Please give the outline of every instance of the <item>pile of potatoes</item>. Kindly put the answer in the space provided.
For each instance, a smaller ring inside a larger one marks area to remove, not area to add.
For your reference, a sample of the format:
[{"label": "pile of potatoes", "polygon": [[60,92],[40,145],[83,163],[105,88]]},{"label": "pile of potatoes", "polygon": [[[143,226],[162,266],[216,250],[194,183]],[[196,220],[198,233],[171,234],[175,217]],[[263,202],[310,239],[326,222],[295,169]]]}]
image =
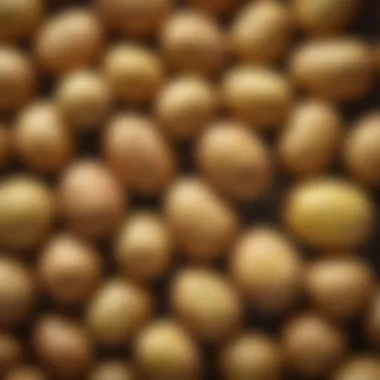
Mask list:
[{"label": "pile of potatoes", "polygon": [[[380,380],[380,325],[379,242],[380,148],[379,37],[363,30],[376,30],[376,11],[364,0],[0,0],[0,379],[9,380],[280,380],[292,379]],[[365,29],[359,26],[366,14]]]}]

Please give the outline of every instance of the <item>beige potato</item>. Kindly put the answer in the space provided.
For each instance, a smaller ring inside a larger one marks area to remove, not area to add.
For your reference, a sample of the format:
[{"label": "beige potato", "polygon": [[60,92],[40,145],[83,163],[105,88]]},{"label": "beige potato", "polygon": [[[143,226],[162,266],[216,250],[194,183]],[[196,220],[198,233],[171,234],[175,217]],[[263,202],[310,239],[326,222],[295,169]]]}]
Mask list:
[{"label": "beige potato", "polygon": [[131,216],[125,221],[120,230],[116,239],[115,248],[115,254],[116,260],[125,275],[138,280],[147,281],[154,280],[163,276],[171,264],[173,252],[172,243],[172,238],[167,223],[160,215],[148,211],[144,212],[139,212]]},{"label": "beige potato", "polygon": [[310,100],[300,104],[293,110],[284,130],[280,136],[277,147],[277,153],[281,166],[285,168],[291,174],[298,177],[312,177],[324,172],[331,165],[338,154],[340,147],[343,133],[342,128],[342,120],[337,110],[329,104],[318,100]]},{"label": "beige potato", "polygon": [[36,82],[35,71],[30,57],[25,53],[10,47],[2,46],[0,49],[0,110],[5,112],[17,110],[29,101],[34,95],[36,88]]},{"label": "beige potato", "polygon": [[210,189],[201,181],[193,177],[184,177],[175,182],[169,190],[166,196],[164,207],[164,212],[173,236],[180,250],[193,260],[205,263],[212,261],[226,253],[234,241],[237,234],[238,226],[238,220],[234,212]]},{"label": "beige potato", "polygon": [[101,362],[96,365],[90,373],[88,380],[135,380],[137,379],[131,365],[124,363],[124,361],[104,361],[106,362]]},{"label": "beige potato", "polygon": [[81,8],[70,8],[48,19],[40,29],[35,42],[35,53],[40,64],[45,71],[53,75],[62,75],[71,71],[82,68],[92,63],[98,59],[104,48],[104,39],[102,27],[97,17],[92,11]]},{"label": "beige potato", "polygon": [[286,362],[293,372],[305,378],[313,378],[330,374],[332,370],[336,369],[340,364],[344,357],[348,349],[346,337],[338,327],[314,313],[306,313],[293,318],[285,324],[282,333],[282,343]]},{"label": "beige potato", "polygon": [[218,191],[222,194],[233,200],[243,202],[255,200],[261,196],[270,187],[272,180],[272,169],[270,153],[263,141],[246,126],[237,122],[231,121],[223,121],[221,122],[216,122],[208,127],[197,142],[195,157],[199,168],[205,179]]},{"label": "beige potato", "polygon": [[141,328],[147,323],[153,311],[152,300],[149,294],[143,289],[128,280],[114,278],[107,280],[94,296],[89,305],[87,312],[87,324],[91,332],[94,339],[98,344],[106,346],[118,346],[127,343],[133,339]]},{"label": "beige potato", "polygon": [[284,207],[284,220],[289,230],[304,242],[314,247],[328,249],[353,248],[365,242],[371,235],[374,227],[375,209],[371,199],[367,193],[353,183],[337,177],[323,177],[316,179],[311,179],[295,186],[290,192]]},{"label": "beige potato", "polygon": [[155,108],[157,119],[164,133],[175,141],[180,141],[189,140],[197,136],[200,131],[204,130],[207,125],[212,119],[216,112],[218,101],[216,92],[212,85],[203,79],[192,75],[185,75],[173,80],[166,85],[158,96]]},{"label": "beige potato", "polygon": [[111,92],[104,77],[93,71],[87,70],[79,70],[65,76],[59,84],[55,94],[57,105],[64,116],[70,124],[80,131],[85,130],[90,130],[98,126],[105,121],[110,112],[112,99]]},{"label": "beige potato", "polygon": [[380,187],[380,112],[374,112],[374,113],[364,116],[351,130],[346,138],[343,155],[343,160],[348,171],[354,178],[367,185],[372,186],[377,188]]},{"label": "beige potato", "polygon": [[21,112],[13,129],[13,141],[15,153],[18,154],[24,164],[37,172],[44,173],[55,173],[63,169],[73,157],[76,143],[67,123],[66,123],[58,109],[53,103],[45,101],[38,101],[28,106]]},{"label": "beige potato", "polygon": [[59,194],[60,208],[64,218],[73,231],[86,238],[95,239],[102,238],[110,234],[117,229],[124,216],[126,207],[125,204],[126,200],[122,189],[120,185],[106,166],[96,160],[84,159],[75,162],[67,169],[61,178],[59,189]]},{"label": "beige potato", "polygon": [[304,287],[307,295],[314,306],[327,315],[336,318],[352,318],[357,316],[363,312],[368,305],[374,290],[374,279],[372,271],[365,261],[361,261],[353,258],[339,259],[340,258],[319,260],[311,264],[306,270]]},{"label": "beige potato", "polygon": [[164,75],[162,64],[158,55],[152,51],[141,45],[129,43],[130,44],[120,44],[113,47],[106,53],[103,65],[103,71],[108,84],[114,96],[124,103],[135,104],[147,103],[153,100],[163,83]]},{"label": "beige potato", "polygon": [[161,34],[161,45],[163,53],[169,65],[180,72],[184,72],[203,75],[211,75],[216,73],[220,68],[223,62],[225,52],[223,35],[217,23],[206,15],[193,10],[185,10],[173,14],[168,20]]},{"label": "beige potato", "polygon": [[56,315],[44,315],[38,320],[33,333],[33,345],[39,359],[48,372],[55,378],[71,379],[72,378],[83,378],[92,364],[93,358],[92,345],[84,327],[80,324],[72,320]]},{"label": "beige potato", "polygon": [[277,230],[267,227],[258,227],[246,231],[238,240],[232,252],[230,264],[230,271],[234,280],[239,288],[247,297],[258,310],[267,313],[274,313],[281,312],[292,306],[299,292],[302,272],[302,263],[297,248],[289,241],[287,237]]},{"label": "beige potato", "polygon": [[369,47],[362,41],[352,37],[342,37],[340,38],[324,39],[311,41],[299,46],[294,53],[290,61],[290,70],[292,78],[297,85],[311,95],[332,101],[341,102],[345,102],[354,101],[363,98],[370,90],[374,82],[374,64]]},{"label": "beige potato", "polygon": [[102,20],[109,29],[126,37],[137,38],[145,37],[153,35],[158,32],[160,28],[165,21],[173,6],[174,0],[96,0],[95,5]]},{"label": "beige potato", "polygon": [[30,250],[39,246],[49,233],[55,216],[55,200],[51,191],[44,183],[33,177],[23,174],[20,174],[5,178],[0,181],[0,244],[11,249],[22,250]]},{"label": "beige potato", "polygon": [[283,378],[282,374],[283,370],[282,355],[280,347],[275,341],[263,334],[252,332],[246,332],[230,342],[222,350],[219,357],[219,365],[222,378],[226,380],[249,380],[253,379],[258,380],[279,380]]},{"label": "beige potato", "polygon": [[290,83],[287,77],[268,68],[245,66],[238,66],[233,68],[225,74],[221,88],[221,96],[226,107],[234,117],[249,124],[254,128],[266,130],[275,128],[282,124],[286,119],[293,104],[293,91]]},{"label": "beige potato", "polygon": [[159,133],[153,123],[147,118],[138,114],[126,113],[115,116],[110,121],[103,137],[103,148],[106,159],[118,178],[123,182],[130,191],[147,195],[159,193],[165,190],[172,181],[176,172],[176,164],[174,154],[169,145]]},{"label": "beige potato", "polygon": [[212,270],[192,268],[187,268],[178,272],[171,285],[170,296],[170,303],[175,313],[182,322],[199,338],[208,342],[217,343],[232,337],[240,326],[242,315],[242,304],[238,295],[227,279],[220,274]]},{"label": "beige potato", "polygon": [[293,33],[292,16],[288,6],[276,1],[260,1],[258,2],[252,1],[242,8],[234,20],[230,37],[233,49],[243,61],[254,63],[267,63],[275,61],[283,57],[290,45]]},{"label": "beige potato", "polygon": [[332,378],[332,380],[354,380],[359,379],[372,380],[376,380],[380,378],[380,360],[376,356],[364,355],[355,356],[346,362],[341,368],[337,370],[335,374]]},{"label": "beige potato", "polygon": [[363,2],[360,0],[333,1],[327,0],[292,0],[292,10],[298,24],[301,28],[310,33],[316,35],[327,35],[336,34],[342,31],[350,24],[354,17],[358,12],[360,6]]},{"label": "beige potato", "polygon": [[159,319],[146,327],[137,338],[134,348],[134,354],[136,361],[141,368],[146,379],[152,379],[175,380],[179,379],[190,380],[200,379],[201,362],[201,358],[196,346],[186,331],[175,321]]}]

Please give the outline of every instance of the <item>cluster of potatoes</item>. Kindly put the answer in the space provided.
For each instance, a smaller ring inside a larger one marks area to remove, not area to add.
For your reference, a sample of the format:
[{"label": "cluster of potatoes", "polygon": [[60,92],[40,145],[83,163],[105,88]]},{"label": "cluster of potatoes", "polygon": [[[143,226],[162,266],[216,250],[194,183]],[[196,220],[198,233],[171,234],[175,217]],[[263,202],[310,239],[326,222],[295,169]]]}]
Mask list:
[{"label": "cluster of potatoes", "polygon": [[[365,0],[189,0],[180,3],[174,0],[0,0],[0,380],[194,380],[212,378],[227,380],[280,380],[291,379],[380,380],[380,288],[376,275],[378,264],[368,255],[372,237],[380,234],[376,218],[379,213],[380,165],[380,109],[367,104],[379,84],[380,62],[379,43],[349,30],[363,10]],[[254,210],[267,203],[277,211],[275,221],[256,215]],[[363,105],[354,116],[344,113],[360,101]],[[275,329],[266,329],[266,320],[279,320]],[[352,333],[365,345],[356,346]]]}]

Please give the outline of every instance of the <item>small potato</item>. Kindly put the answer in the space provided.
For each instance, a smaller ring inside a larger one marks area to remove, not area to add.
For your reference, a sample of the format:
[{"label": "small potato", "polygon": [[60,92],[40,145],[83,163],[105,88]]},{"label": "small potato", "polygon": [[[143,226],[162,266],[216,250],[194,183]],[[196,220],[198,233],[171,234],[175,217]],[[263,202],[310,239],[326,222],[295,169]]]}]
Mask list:
[{"label": "small potato", "polygon": [[306,181],[295,186],[289,194],[284,210],[284,217],[285,223],[291,232],[304,242],[314,247],[328,249],[353,248],[365,242],[371,235],[374,227],[375,207],[367,194],[363,190],[352,183],[336,177],[325,177]]},{"label": "small potato", "polygon": [[340,145],[342,137],[342,122],[337,110],[327,103],[316,100],[311,100],[302,103],[296,107],[292,113],[278,142],[277,148],[277,152],[280,163],[288,172],[297,177],[313,177],[325,171],[332,163],[337,155]]},{"label": "small potato", "polygon": [[136,341],[134,349],[134,355],[137,363],[141,369],[145,379],[179,380],[177,379],[190,380],[200,379],[201,359],[196,346],[185,330],[178,324],[172,321],[159,319],[149,325],[141,332]]},{"label": "small potato", "polygon": [[293,92],[290,84],[286,77],[270,69],[266,68],[243,66],[238,66],[229,71],[225,76],[222,84],[221,93],[224,104],[234,117],[251,125],[252,127],[266,130],[275,128],[282,124],[288,115],[293,103]]},{"label": "small potato", "polygon": [[33,276],[29,269],[22,264],[10,259],[2,257],[0,260],[0,325],[8,326],[17,324],[27,319],[34,305],[35,295],[35,286]]},{"label": "small potato", "polygon": [[233,335],[240,326],[243,311],[241,301],[234,289],[224,277],[215,271],[203,269],[187,268],[178,272],[171,285],[170,296],[170,303],[175,313],[192,332],[200,339],[213,343],[217,343],[229,338]]},{"label": "small potato", "polygon": [[175,79],[166,86],[158,96],[155,109],[158,121],[164,133],[174,140],[179,141],[189,140],[193,138],[206,127],[207,123],[211,121],[217,109],[217,96],[213,87],[206,80],[193,76],[184,76]]},{"label": "small potato", "polygon": [[354,178],[367,185],[379,188],[380,186],[380,112],[376,112],[362,118],[349,133],[346,139],[344,148],[343,159],[346,167],[348,171]]},{"label": "small potato", "polygon": [[133,38],[140,38],[155,35],[159,30],[161,26],[172,9],[174,0],[96,0],[95,2],[99,15],[108,28],[126,37]]},{"label": "small potato", "polygon": [[367,314],[364,323],[365,334],[368,341],[376,347],[380,347],[380,292],[377,290],[375,294],[371,300]]},{"label": "small potato", "polygon": [[21,362],[22,356],[22,346],[20,341],[14,336],[7,332],[2,331],[0,334],[0,376],[3,377],[7,373],[14,368]]},{"label": "small potato", "polygon": [[174,159],[174,155],[170,147],[157,130],[152,122],[148,119],[137,114],[121,114],[112,119],[106,129],[103,141],[103,149],[107,161],[117,176],[126,186],[130,191],[147,195],[163,192],[172,181],[176,171],[176,163]]},{"label": "small potato", "polygon": [[217,122],[208,127],[198,141],[195,154],[199,169],[214,188],[225,196],[233,200],[243,202],[255,200],[261,196],[270,187],[272,180],[272,168],[269,151],[262,140],[245,126],[237,122],[229,121]]},{"label": "small potato", "polygon": [[0,42],[17,42],[31,37],[44,16],[44,0],[1,0],[0,5]]},{"label": "small potato", "polygon": [[368,93],[374,82],[374,69],[373,60],[369,48],[363,41],[347,37],[341,38],[314,40],[305,44],[300,46],[295,52],[292,57],[290,63],[291,76],[297,85],[313,96],[323,98],[331,101],[342,102],[354,101],[362,98]]},{"label": "small potato", "polygon": [[57,105],[64,116],[70,124],[80,131],[85,130],[89,130],[99,126],[105,120],[109,113],[112,99],[110,90],[105,80],[102,76],[95,72],[87,70],[81,70],[72,73],[64,77],[60,83],[55,94]]},{"label": "small potato", "polygon": [[380,361],[377,356],[364,355],[356,356],[347,361],[343,366],[337,370],[335,374],[332,378],[332,380],[378,380],[380,377]]},{"label": "small potato", "polygon": [[238,226],[238,219],[234,213],[215,193],[199,180],[190,176],[189,178],[183,178],[174,183],[168,192],[165,201],[164,210],[168,223],[179,249],[192,259],[199,262],[209,262],[219,257],[227,251],[234,241],[237,234]]},{"label": "small potato", "polygon": [[101,259],[98,252],[91,246],[78,238],[68,234],[60,234],[52,239],[45,247],[40,256],[37,269],[39,278],[44,289],[53,300],[59,304],[64,305],[80,304],[87,301],[97,287],[99,283],[101,275]]},{"label": "small potato", "polygon": [[38,60],[44,70],[53,75],[62,75],[69,72],[86,66],[98,59],[103,50],[104,44],[104,39],[101,25],[95,14],[88,10],[80,8],[73,8],[64,11],[50,18],[44,23],[37,36],[35,44],[35,52]]},{"label": "small potato", "polygon": [[163,275],[171,263],[172,255],[172,240],[169,229],[166,222],[157,214],[146,212],[140,212],[131,216],[124,223],[120,230],[116,240],[115,254],[116,260],[123,272],[129,277],[144,281],[154,280]]},{"label": "small potato", "polygon": [[164,56],[169,64],[175,69],[182,72],[204,75],[211,75],[216,73],[220,68],[223,62],[224,56],[224,42],[222,33],[217,24],[214,20],[201,13],[191,10],[177,12],[168,20],[161,34],[161,44]]},{"label": "small potato", "polygon": [[346,0],[342,1],[320,0],[292,0],[292,7],[293,13],[298,24],[301,28],[310,33],[316,35],[329,35],[341,32],[352,21],[360,6],[363,2],[360,0]]},{"label": "small potato", "polygon": [[33,177],[22,174],[5,178],[0,181],[0,244],[11,249],[20,250],[29,250],[37,247],[48,234],[51,228],[55,214],[55,209],[54,198],[49,188],[43,183]]},{"label": "small potato", "polygon": [[210,14],[214,16],[231,14],[231,12],[241,4],[245,0],[206,0],[208,1],[202,0],[188,0],[189,3],[196,8],[202,11],[206,11],[209,15]]},{"label": "small potato", "polygon": [[9,47],[4,46],[0,48],[0,111],[5,112],[18,110],[31,99],[35,92],[36,88],[36,81],[34,68],[30,57],[23,52]]},{"label": "small potato", "polygon": [[282,356],[279,345],[270,338],[260,333],[246,332],[235,339],[222,349],[219,359],[220,372],[223,379],[228,380],[253,380],[282,380]]},{"label": "small potato", "polygon": [[96,342],[101,345],[108,346],[118,346],[129,342],[148,321],[152,313],[152,299],[148,293],[131,282],[123,279],[111,279],[101,287],[90,302],[87,312],[87,324]]},{"label": "small potato", "polygon": [[121,101],[125,103],[140,104],[149,102],[153,100],[163,83],[164,77],[162,64],[159,57],[153,52],[142,46],[134,44],[120,44],[110,49],[105,56],[103,67],[103,71],[108,84],[114,96]]},{"label": "small potato", "polygon": [[102,362],[96,365],[91,372],[89,376],[88,380],[135,380],[137,379],[133,370],[130,365],[124,363],[124,361],[105,361],[107,362]]},{"label": "small potato", "polygon": [[302,271],[302,263],[296,248],[287,238],[287,237],[278,231],[267,227],[261,227],[246,231],[237,242],[231,256],[230,270],[234,280],[241,290],[258,310],[268,313],[282,312],[293,304],[299,291]]},{"label": "small potato", "polygon": [[282,343],[286,362],[292,371],[303,378],[316,378],[330,374],[332,370],[336,369],[344,357],[348,348],[346,337],[340,329],[326,320],[315,314],[308,313],[295,317],[285,324],[282,333]]},{"label": "small potato", "polygon": [[317,307],[322,312],[334,318],[350,318],[358,316],[368,304],[373,292],[374,279],[373,274],[369,266],[363,261],[348,258],[338,259],[331,259],[319,260],[311,264],[307,270],[305,276],[304,288],[313,305]]},{"label": "small potato", "polygon": [[41,173],[55,173],[65,167],[71,159],[74,153],[74,137],[59,111],[57,107],[52,103],[44,101],[39,101],[29,106],[22,111],[13,130],[13,141],[15,151],[25,165],[34,170]]},{"label": "small potato", "polygon": [[89,338],[84,327],[76,322],[57,315],[45,315],[38,320],[33,335],[33,342],[36,353],[43,366],[54,378],[72,379],[82,378],[87,372],[91,365],[93,359],[92,346]]},{"label": "small potato", "polygon": [[267,63],[275,61],[284,56],[290,44],[293,30],[291,15],[290,11],[286,5],[276,1],[264,1],[256,2],[254,1],[243,7],[234,21],[233,24],[230,38],[233,49],[242,60],[253,63]]},{"label": "small potato", "polygon": [[124,216],[125,210],[125,201],[123,192],[119,184],[108,169],[104,165],[97,161],[93,160],[76,161],[76,162],[68,168],[61,179],[59,191],[60,193],[60,206],[64,217],[72,229],[77,233],[84,237],[93,239],[102,238],[109,235],[118,227]]},{"label": "small potato", "polygon": [[7,166],[10,160],[12,153],[12,140],[10,131],[2,124],[0,124],[0,168],[3,168]]},{"label": "small potato", "polygon": [[32,366],[26,366],[26,365],[14,369],[9,372],[5,377],[4,380],[48,380],[45,374],[39,368]]}]

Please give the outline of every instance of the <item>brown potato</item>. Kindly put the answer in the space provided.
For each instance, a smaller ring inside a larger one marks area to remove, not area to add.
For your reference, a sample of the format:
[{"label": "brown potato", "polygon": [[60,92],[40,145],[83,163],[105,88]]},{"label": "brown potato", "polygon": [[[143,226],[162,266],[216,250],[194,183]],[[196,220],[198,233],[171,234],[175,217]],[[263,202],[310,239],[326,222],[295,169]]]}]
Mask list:
[{"label": "brown potato", "polygon": [[346,337],[340,329],[326,320],[315,314],[309,313],[295,317],[285,324],[282,333],[282,342],[286,364],[291,368],[293,372],[305,378],[313,378],[327,375],[338,366],[344,357],[348,348]]},{"label": "brown potato", "polygon": [[292,7],[293,13],[299,26],[306,31],[312,34],[319,35],[329,35],[341,32],[347,26],[350,24],[362,3],[362,0],[349,0],[341,1],[319,0],[308,1],[302,0],[292,0]]},{"label": "brown potato", "polygon": [[70,130],[56,106],[52,103],[44,101],[40,101],[30,105],[22,111],[13,130],[13,141],[15,151],[26,166],[38,172],[45,173],[55,173],[65,167],[71,159],[74,153],[74,148],[75,142]]},{"label": "brown potato", "polygon": [[144,375],[144,379],[152,379],[175,380],[181,379],[186,380],[191,380],[200,379],[201,359],[196,346],[189,335],[178,323],[168,320],[159,319],[149,325],[141,332],[136,341],[134,351],[136,361],[141,368]]},{"label": "brown potato", "polygon": [[377,290],[370,302],[367,315],[364,321],[364,325],[365,335],[368,341],[376,347],[380,347],[380,292]]},{"label": "brown potato", "polygon": [[222,378],[226,380],[253,380],[279,380],[283,378],[282,373],[282,356],[280,348],[278,344],[270,338],[260,333],[246,332],[235,339],[224,347],[221,352],[219,358],[219,365]]},{"label": "brown potato", "polygon": [[104,41],[102,28],[100,23],[95,14],[91,11],[81,8],[71,8],[55,15],[47,20],[39,31],[35,43],[35,52],[38,60],[44,70],[53,75],[61,75],[73,70],[82,68],[98,59],[103,50]]},{"label": "brown potato", "polygon": [[45,315],[38,320],[33,335],[33,343],[38,357],[46,370],[55,378],[71,379],[82,378],[86,374],[92,363],[93,357],[91,342],[83,326],[70,319],[55,315]]},{"label": "brown potato", "polygon": [[258,310],[268,313],[282,312],[293,304],[299,291],[302,271],[302,264],[297,248],[280,232],[268,227],[258,227],[245,232],[238,241],[232,253],[230,265],[230,270],[234,280],[240,289]]},{"label": "brown potato", "polygon": [[174,0],[96,0],[95,2],[99,14],[102,20],[110,30],[117,32],[129,38],[136,38],[154,35],[158,32],[172,8]]},{"label": "brown potato", "polygon": [[4,380],[47,380],[47,378],[45,374],[39,368],[32,366],[28,366],[24,365],[24,366],[19,367],[12,370],[5,376]]},{"label": "brown potato", "polygon": [[122,114],[114,117],[110,122],[105,132],[103,142],[103,149],[107,161],[117,176],[127,187],[130,191],[147,195],[162,192],[171,183],[176,171],[176,164],[173,153],[170,147],[157,130],[154,125],[148,118],[135,114]]},{"label": "brown potato", "polygon": [[49,296],[58,304],[65,305],[79,304],[87,301],[99,284],[102,270],[101,266],[102,264],[100,256],[96,249],[80,239],[68,234],[61,234],[54,237],[45,247],[41,253],[37,268],[38,275],[44,289]]},{"label": "brown potato", "polygon": [[295,186],[289,194],[284,210],[284,217],[285,223],[291,232],[304,242],[314,247],[330,249],[353,248],[365,242],[371,235],[374,227],[375,209],[371,200],[365,192],[354,184],[343,179],[335,177],[326,177],[306,181]]},{"label": "brown potato", "polygon": [[0,244],[11,249],[22,250],[27,250],[35,248],[39,245],[48,234],[51,228],[55,214],[55,207],[53,195],[48,187],[43,183],[33,177],[21,174],[10,177],[6,177],[0,181]]},{"label": "brown potato", "polygon": [[0,124],[0,168],[2,168],[6,167],[9,163],[12,153],[13,153],[12,140],[10,131],[4,125]]},{"label": "brown potato", "polygon": [[123,192],[119,184],[113,176],[106,166],[96,160],[86,160],[76,161],[73,165],[68,168],[61,179],[60,188],[60,204],[63,215],[71,228],[76,232],[85,237],[94,239],[104,237],[110,234],[118,227],[124,216],[125,210],[125,201]]},{"label": "brown potato", "polygon": [[21,343],[18,338],[5,331],[1,331],[0,334],[0,376],[3,376],[18,365],[21,361],[22,357],[22,347]]},{"label": "brown potato", "polygon": [[146,103],[153,100],[163,83],[164,76],[162,64],[158,55],[141,45],[133,44],[120,44],[113,47],[108,51],[105,57],[103,67],[104,74],[110,88],[114,96],[122,102],[136,104]]},{"label": "brown potato", "polygon": [[23,52],[9,47],[4,46],[0,48],[0,111],[13,111],[17,110],[31,99],[35,92],[36,88],[36,81],[34,68],[29,56]]},{"label": "brown potato", "polygon": [[329,104],[318,100],[311,100],[302,103],[297,106],[292,113],[278,142],[277,148],[277,152],[280,163],[285,169],[293,175],[298,177],[310,177],[315,176],[325,171],[333,162],[339,150],[342,137],[342,123],[341,118],[337,110]]},{"label": "brown potato", "polygon": [[88,130],[98,126],[104,122],[110,111],[112,99],[110,91],[104,77],[95,72],[88,70],[80,70],[65,76],[59,84],[55,95],[57,104],[61,112],[72,126],[79,130]]},{"label": "brown potato", "polygon": [[90,329],[95,340],[98,344],[108,346],[118,346],[129,342],[148,321],[153,311],[152,300],[149,294],[143,289],[138,287],[130,281],[121,279],[110,279],[101,287],[90,302],[87,312],[87,324]]},{"label": "brown potato", "polygon": [[335,374],[332,378],[332,380],[365,380],[376,380],[380,378],[380,361],[377,356],[364,355],[356,356],[347,361],[341,368],[337,370]]},{"label": "brown potato", "polygon": [[251,125],[252,127],[266,130],[276,128],[285,121],[293,104],[293,90],[287,78],[271,69],[259,67],[242,66],[238,66],[233,68],[225,74],[221,90],[221,94],[224,104],[234,117]]},{"label": "brown potato", "polygon": [[44,0],[2,0],[0,3],[0,42],[16,42],[31,37],[36,29],[39,25],[44,15]]},{"label": "brown potato", "polygon": [[188,75],[177,78],[167,84],[157,98],[155,110],[159,124],[165,134],[177,141],[189,140],[193,138],[206,127],[207,123],[211,121],[217,109],[217,95],[213,87],[206,80],[193,76]]},{"label": "brown potato", "polygon": [[373,61],[369,47],[363,41],[350,37],[343,38],[325,39],[311,41],[299,46],[291,58],[290,65],[291,76],[297,85],[313,96],[339,102],[354,101],[363,98],[370,90],[374,82],[374,66]]},{"label": "brown potato", "polygon": [[208,342],[217,343],[229,338],[233,335],[240,326],[242,315],[242,304],[239,297],[229,282],[220,274],[211,270],[191,268],[187,268],[178,272],[171,285],[170,298],[171,305],[175,313],[192,332],[199,338]]},{"label": "brown potato", "polygon": [[219,257],[227,251],[234,241],[237,234],[238,226],[238,220],[234,212],[210,189],[202,182],[194,177],[185,177],[175,182],[169,190],[166,197],[164,208],[164,212],[179,249],[192,259],[201,262],[209,262]]},{"label": "brown potato", "polygon": [[317,307],[320,311],[335,318],[350,318],[358,316],[367,306],[373,293],[374,279],[372,271],[366,262],[351,258],[343,259],[335,258],[318,260],[310,265],[305,274],[305,281],[304,285],[306,293],[310,299],[312,304]]},{"label": "brown potato", "polygon": [[123,363],[125,361],[104,361],[106,362],[101,362],[96,365],[91,372],[89,376],[88,380],[135,380],[137,379],[131,365]]},{"label": "brown potato", "polygon": [[189,3],[196,8],[200,10],[205,11],[210,14],[218,16],[219,15],[231,14],[231,12],[241,4],[245,0],[206,0],[208,1],[202,0],[189,0]]},{"label": "brown potato", "polygon": [[172,261],[172,238],[166,222],[160,215],[150,212],[138,212],[128,218],[120,229],[116,239],[115,250],[115,254],[116,260],[125,275],[138,280],[154,280],[164,275]]},{"label": "brown potato", "polygon": [[229,121],[215,122],[207,128],[198,141],[196,148],[196,160],[200,169],[204,176],[217,191],[233,200],[242,202],[255,200],[267,191],[272,181],[272,167],[269,152],[266,146],[262,140],[245,126],[237,122]]},{"label": "brown potato", "polygon": [[367,185],[375,187],[380,187],[380,112],[374,112],[374,113],[367,115],[361,119],[359,121],[349,133],[346,139],[344,148],[343,159],[348,171],[354,178]]},{"label": "brown potato", "polygon": [[161,44],[164,56],[168,62],[173,68],[182,72],[204,75],[208,75],[215,74],[220,68],[224,59],[224,43],[222,33],[217,23],[206,15],[192,10],[186,10],[173,14],[166,24],[161,35]]},{"label": "brown potato", "polygon": [[291,13],[286,5],[276,1],[261,1],[259,2],[250,2],[245,6],[241,10],[234,20],[230,37],[233,49],[242,60],[253,63],[266,63],[275,61],[284,56],[290,44],[293,30]]}]

